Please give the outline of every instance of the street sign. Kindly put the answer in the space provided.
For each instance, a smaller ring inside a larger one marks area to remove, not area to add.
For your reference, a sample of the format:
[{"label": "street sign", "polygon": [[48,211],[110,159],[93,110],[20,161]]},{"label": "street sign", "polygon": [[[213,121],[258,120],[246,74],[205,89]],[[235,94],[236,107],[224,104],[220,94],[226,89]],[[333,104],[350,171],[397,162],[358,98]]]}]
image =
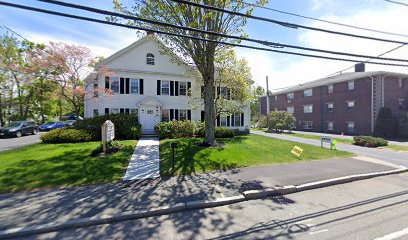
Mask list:
[{"label": "street sign", "polygon": [[114,124],[109,120],[107,120],[102,126],[102,134],[103,150],[106,155],[106,143],[109,141],[113,140],[115,137],[115,131]]},{"label": "street sign", "polygon": [[327,136],[321,136],[321,148],[325,147],[324,146],[324,143],[329,143],[330,145],[330,149],[334,148],[333,147],[333,139],[331,137]]},{"label": "street sign", "polygon": [[291,151],[292,154],[299,158],[303,151],[303,149],[297,146],[294,146],[294,147]]}]

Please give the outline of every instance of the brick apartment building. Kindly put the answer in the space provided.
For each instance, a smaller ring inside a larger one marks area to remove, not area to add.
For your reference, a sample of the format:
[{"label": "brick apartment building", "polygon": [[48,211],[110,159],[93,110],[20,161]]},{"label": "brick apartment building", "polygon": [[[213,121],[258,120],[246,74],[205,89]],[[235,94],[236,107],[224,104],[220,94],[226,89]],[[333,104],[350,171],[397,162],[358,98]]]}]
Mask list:
[{"label": "brick apartment building", "polygon": [[[357,63],[355,72],[350,73],[346,73],[301,84],[297,86],[274,92],[269,97],[269,111],[286,111],[295,115],[296,121],[296,130],[333,133],[341,133],[353,135],[361,134],[368,135],[373,133],[376,119],[379,112],[382,107],[387,107],[391,109],[394,117],[398,117],[400,113],[408,111],[408,74],[381,71],[369,72],[364,72],[364,65]],[[267,114],[267,105],[266,96],[260,97],[261,115]]]}]

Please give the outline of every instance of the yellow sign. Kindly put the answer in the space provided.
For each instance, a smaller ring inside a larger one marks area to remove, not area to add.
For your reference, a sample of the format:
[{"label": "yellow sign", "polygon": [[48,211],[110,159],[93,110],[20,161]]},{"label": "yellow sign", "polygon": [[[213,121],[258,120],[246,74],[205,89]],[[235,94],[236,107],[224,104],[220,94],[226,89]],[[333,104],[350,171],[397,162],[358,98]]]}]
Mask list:
[{"label": "yellow sign", "polygon": [[291,151],[291,153],[298,157],[300,157],[301,153],[302,155],[303,149],[297,146],[295,146]]}]

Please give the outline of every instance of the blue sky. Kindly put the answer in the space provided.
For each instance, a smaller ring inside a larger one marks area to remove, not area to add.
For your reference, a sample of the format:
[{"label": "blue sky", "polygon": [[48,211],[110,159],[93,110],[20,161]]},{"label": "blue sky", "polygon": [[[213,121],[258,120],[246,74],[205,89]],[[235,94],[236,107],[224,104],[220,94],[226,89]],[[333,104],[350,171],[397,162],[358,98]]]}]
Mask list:
[{"label": "blue sky", "polygon": [[[138,39],[136,33],[132,30],[44,14],[0,6],[0,26],[4,24],[29,39],[38,42],[61,41],[86,45],[91,48],[96,55],[102,55],[106,57]],[[268,6],[277,9],[313,17],[382,30],[408,34],[408,7],[394,4],[381,0],[345,0],[341,1],[333,0],[270,0]],[[265,86],[265,75],[269,76],[271,88],[279,88],[319,78],[352,65],[351,63],[313,59],[245,49],[237,49],[238,55],[245,58],[249,61],[256,84]],[[382,43],[336,36],[310,31],[286,28],[281,26],[253,20],[249,20],[245,29],[249,36],[254,38],[310,47],[372,55],[377,55],[396,46],[396,44]],[[408,41],[407,38],[397,37],[361,31],[309,20],[261,9],[257,9],[254,14],[284,21],[365,35]],[[88,13],[56,6],[31,0],[8,0],[11,2],[40,7],[63,12],[79,14],[94,17],[99,16]],[[86,1],[75,0],[71,2],[109,10],[113,10],[111,0]],[[384,70],[408,73],[407,68],[388,67],[368,65],[366,70],[371,71]],[[408,54],[408,46],[386,56],[400,58],[406,58]],[[127,4],[133,2],[130,0],[126,0]],[[0,31],[5,32],[4,28]]]}]

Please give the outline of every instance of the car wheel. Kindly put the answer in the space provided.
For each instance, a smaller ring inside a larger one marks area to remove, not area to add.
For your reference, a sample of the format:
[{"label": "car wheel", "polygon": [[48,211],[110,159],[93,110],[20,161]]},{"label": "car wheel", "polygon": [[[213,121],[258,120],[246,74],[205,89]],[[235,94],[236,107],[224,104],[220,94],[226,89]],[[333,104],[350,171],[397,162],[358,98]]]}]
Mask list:
[{"label": "car wheel", "polygon": [[32,131],[32,135],[36,135],[37,131],[38,130],[34,129]]},{"label": "car wheel", "polygon": [[22,132],[20,131],[19,131],[16,133],[16,137],[20,138],[22,136]]}]

